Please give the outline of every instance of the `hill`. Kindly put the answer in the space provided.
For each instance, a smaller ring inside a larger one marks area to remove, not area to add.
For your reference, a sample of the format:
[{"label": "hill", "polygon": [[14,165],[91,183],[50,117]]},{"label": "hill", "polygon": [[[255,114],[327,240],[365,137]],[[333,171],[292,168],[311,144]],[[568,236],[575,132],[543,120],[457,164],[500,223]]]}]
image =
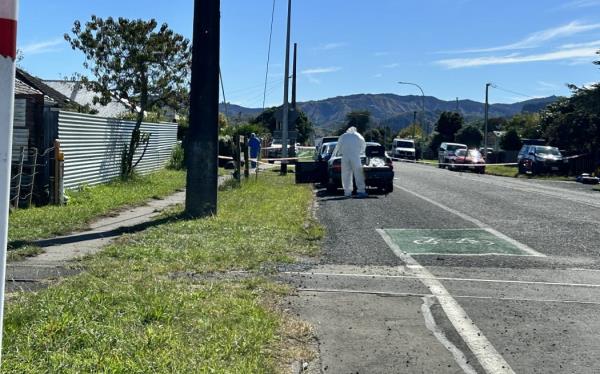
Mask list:
[{"label": "hill", "polygon": [[[392,94],[355,94],[357,95],[341,96],[322,100],[297,103],[299,107],[317,127],[327,130],[338,128],[344,123],[346,114],[352,111],[361,110],[370,110],[374,122],[389,126],[395,131],[405,127],[411,123],[415,112],[420,116],[422,105],[422,97],[413,95],[403,96]],[[511,117],[524,111],[530,112],[538,110],[559,99],[555,96],[508,104],[491,104],[489,113],[490,117]],[[425,123],[434,123],[442,111],[456,111],[457,101],[445,101],[426,95],[424,99],[425,111]],[[458,111],[468,120],[475,120],[484,117],[484,103],[469,100],[458,100]],[[230,116],[252,117],[260,114],[261,109],[252,109],[230,104],[228,110]],[[224,111],[224,107],[221,103],[221,110]]]}]

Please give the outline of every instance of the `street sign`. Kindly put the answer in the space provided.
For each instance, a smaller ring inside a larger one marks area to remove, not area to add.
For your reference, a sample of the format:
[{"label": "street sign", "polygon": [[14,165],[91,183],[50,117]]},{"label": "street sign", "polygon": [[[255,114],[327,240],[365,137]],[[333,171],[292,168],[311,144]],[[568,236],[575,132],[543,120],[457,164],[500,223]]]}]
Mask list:
[{"label": "street sign", "polygon": [[[297,138],[297,131],[288,131],[288,139],[291,140],[296,140]],[[278,130],[277,130],[273,132],[273,138],[276,139],[282,139],[282,131]]]},{"label": "street sign", "polygon": [[[299,117],[299,112],[290,107],[288,117],[288,123],[291,124],[295,123],[295,122]],[[275,113],[274,115],[277,122],[281,123],[283,120],[283,109],[279,108]]]}]

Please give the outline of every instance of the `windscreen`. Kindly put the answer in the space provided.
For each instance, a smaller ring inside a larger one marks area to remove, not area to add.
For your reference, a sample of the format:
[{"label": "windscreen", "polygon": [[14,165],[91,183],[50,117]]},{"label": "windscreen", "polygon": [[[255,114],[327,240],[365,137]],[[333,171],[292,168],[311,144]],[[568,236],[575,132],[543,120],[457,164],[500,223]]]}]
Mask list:
[{"label": "windscreen", "polygon": [[396,147],[399,148],[414,148],[414,143],[406,141],[400,141],[396,143]]},{"label": "windscreen", "polygon": [[535,153],[540,155],[544,155],[561,156],[561,154],[559,150],[557,148],[553,147],[544,147],[538,146],[537,148],[536,146],[536,151]]},{"label": "windscreen", "polygon": [[450,151],[456,151],[458,149],[465,149],[465,146],[459,145],[447,145],[447,150]]}]

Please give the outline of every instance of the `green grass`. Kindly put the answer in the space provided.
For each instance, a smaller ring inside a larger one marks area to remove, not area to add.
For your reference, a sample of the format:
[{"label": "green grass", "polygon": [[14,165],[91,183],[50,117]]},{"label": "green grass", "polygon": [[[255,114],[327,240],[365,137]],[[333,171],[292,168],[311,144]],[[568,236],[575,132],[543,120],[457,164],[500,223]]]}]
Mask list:
[{"label": "green grass", "polygon": [[108,184],[83,188],[79,191],[68,191],[69,200],[67,206],[47,206],[18,210],[10,214],[9,221],[9,246],[15,242],[20,242],[52,237],[87,228],[90,222],[99,217],[129,206],[141,205],[150,199],[164,197],[185,186],[185,173],[181,171],[163,170],[147,176],[137,177],[129,181],[116,181]]},{"label": "green grass", "polygon": [[294,255],[314,254],[324,230],[311,219],[309,211],[313,193],[308,187],[293,185],[292,176],[280,177],[273,173],[264,173],[257,181],[250,179],[240,188],[227,189],[219,193],[218,216],[196,220],[181,220],[181,207],[167,212],[147,231],[125,236],[102,253],[83,262],[85,272],[37,293],[20,294],[7,303],[2,373],[72,372],[135,373],[266,373],[277,371],[286,346],[299,337],[286,335],[287,317],[272,307],[287,290],[262,278],[259,272],[237,281],[224,275],[219,277],[210,272],[228,270],[257,270],[267,268],[273,263],[294,261]]},{"label": "green grass", "polygon": [[486,174],[508,177],[517,177],[518,175],[518,169],[515,167],[503,165],[487,165],[486,168]]},{"label": "green grass", "polygon": [[299,160],[313,160],[314,158],[315,153],[314,149],[301,149],[297,151],[297,156]]}]

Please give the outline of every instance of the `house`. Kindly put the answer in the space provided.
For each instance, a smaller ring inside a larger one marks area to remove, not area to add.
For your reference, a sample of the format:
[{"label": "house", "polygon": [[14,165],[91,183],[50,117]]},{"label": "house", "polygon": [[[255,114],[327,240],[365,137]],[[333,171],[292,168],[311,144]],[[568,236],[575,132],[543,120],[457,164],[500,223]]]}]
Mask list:
[{"label": "house", "polygon": [[98,115],[103,117],[118,118],[122,117],[123,115],[131,112],[130,106],[121,101],[117,100],[116,98],[106,105],[102,105],[98,103],[94,104],[93,99],[97,95],[94,91],[90,90],[80,81],[58,80],[44,80],[43,83],[67,97],[72,101],[84,107],[88,107],[94,111]]}]

